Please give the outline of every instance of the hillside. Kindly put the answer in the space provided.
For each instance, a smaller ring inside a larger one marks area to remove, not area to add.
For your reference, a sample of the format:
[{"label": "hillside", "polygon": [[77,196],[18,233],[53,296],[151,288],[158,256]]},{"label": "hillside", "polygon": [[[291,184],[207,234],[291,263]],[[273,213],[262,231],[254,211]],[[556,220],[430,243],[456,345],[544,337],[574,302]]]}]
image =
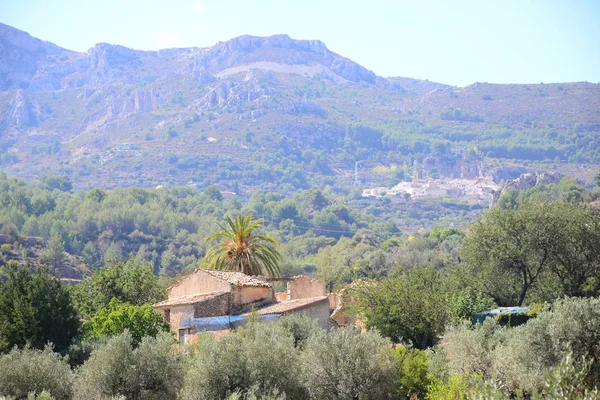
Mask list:
[{"label": "hillside", "polygon": [[[384,78],[329,50],[321,41],[294,40],[284,34],[268,37],[242,36],[212,47],[140,51],[102,42],[81,54],[32,37],[26,33],[0,23],[0,112],[7,117],[0,120],[0,169],[10,174],[32,180],[46,173],[68,175],[77,189],[96,187],[179,185],[191,183],[204,187],[217,182],[224,189],[274,189],[291,191],[316,185],[329,185],[345,189],[354,184],[355,161],[360,163],[359,185],[380,184],[410,176],[416,171],[424,176],[477,176],[507,170],[505,178],[513,178],[528,169],[576,170],[580,178],[589,179],[600,161],[600,85],[585,82],[518,85],[475,83],[463,88],[407,78]],[[376,167],[398,165],[402,172],[388,177],[374,172]]]}]

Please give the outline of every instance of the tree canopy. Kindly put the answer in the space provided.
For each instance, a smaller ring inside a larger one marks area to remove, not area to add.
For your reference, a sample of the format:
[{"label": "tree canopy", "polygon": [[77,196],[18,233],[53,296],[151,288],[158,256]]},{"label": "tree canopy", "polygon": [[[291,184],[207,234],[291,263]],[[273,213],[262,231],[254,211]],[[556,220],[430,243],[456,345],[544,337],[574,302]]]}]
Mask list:
[{"label": "tree canopy", "polygon": [[74,302],[81,316],[85,318],[90,318],[101,310],[107,308],[113,298],[134,305],[142,305],[146,303],[154,303],[165,299],[165,288],[153,273],[151,266],[146,263],[138,264],[135,260],[131,259],[127,261],[121,260],[101,268],[76,286],[73,291]]},{"label": "tree canopy", "polygon": [[494,208],[482,216],[470,229],[471,233],[464,240],[462,253],[467,279],[471,279],[501,306],[521,305],[529,296],[539,301],[556,299],[557,292],[569,296],[593,296],[600,293],[600,219],[597,211],[585,205],[566,202],[542,203],[530,201],[516,208],[510,209]]},{"label": "tree canopy", "polygon": [[136,346],[145,337],[154,337],[160,332],[169,332],[169,324],[165,322],[161,314],[153,309],[151,304],[138,305],[122,302],[114,297],[110,302],[108,307],[101,310],[88,321],[83,324],[84,331],[86,336],[91,339],[97,339],[107,336],[115,336],[120,334],[127,330],[130,334],[133,342]]},{"label": "tree canopy", "polygon": [[15,346],[21,348],[28,345],[37,349],[42,349],[50,342],[58,352],[65,352],[78,333],[79,321],[75,310],[71,303],[69,291],[59,280],[51,275],[47,268],[39,268],[32,272],[29,266],[21,265],[10,261],[3,269],[5,279],[0,279],[0,352],[6,352]]},{"label": "tree canopy", "polygon": [[227,226],[219,225],[222,230],[209,237],[208,241],[217,240],[221,241],[208,251],[202,263],[206,267],[210,266],[217,269],[232,270],[238,271],[248,275],[265,275],[269,277],[276,277],[280,275],[280,269],[281,255],[278,250],[279,244],[271,237],[255,233],[262,227],[261,220],[254,220],[252,214],[244,216],[237,216],[233,219],[226,217]]}]

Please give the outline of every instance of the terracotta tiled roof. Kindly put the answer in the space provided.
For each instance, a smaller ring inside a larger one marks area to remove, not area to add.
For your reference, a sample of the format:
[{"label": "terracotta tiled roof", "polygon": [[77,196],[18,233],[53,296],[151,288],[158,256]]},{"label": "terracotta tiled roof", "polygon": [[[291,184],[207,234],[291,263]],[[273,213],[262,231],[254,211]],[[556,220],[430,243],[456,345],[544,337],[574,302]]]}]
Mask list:
[{"label": "terracotta tiled roof", "polygon": [[233,271],[213,270],[203,269],[199,269],[196,271],[202,271],[207,273],[217,278],[227,281],[232,284],[239,286],[262,286],[269,287],[272,285],[267,282],[265,277],[261,276],[250,276],[245,274],[241,272]]},{"label": "terracotta tiled roof", "polygon": [[[320,296],[318,297],[306,298],[300,299],[288,300],[277,302],[256,310],[255,312],[259,315],[278,314],[288,312],[293,310],[302,308],[312,304],[317,303],[321,301],[328,301],[328,296]],[[245,313],[244,316],[250,315],[252,313]]]},{"label": "terracotta tiled roof", "polygon": [[162,307],[168,306],[185,305],[193,304],[209,299],[225,294],[229,293],[229,291],[221,291],[217,292],[206,293],[191,295],[187,295],[170,299],[154,304],[153,307],[157,308]]}]

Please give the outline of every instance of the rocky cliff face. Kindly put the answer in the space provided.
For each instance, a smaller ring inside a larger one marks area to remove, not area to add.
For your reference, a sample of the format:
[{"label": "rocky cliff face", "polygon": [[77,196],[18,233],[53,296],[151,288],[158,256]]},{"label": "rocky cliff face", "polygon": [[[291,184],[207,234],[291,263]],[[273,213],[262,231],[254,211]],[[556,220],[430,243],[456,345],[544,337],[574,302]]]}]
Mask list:
[{"label": "rocky cliff face", "polygon": [[15,98],[13,102],[12,111],[10,116],[13,124],[20,128],[35,126],[38,122],[38,107],[29,100],[23,90],[19,90],[16,94]]},{"label": "rocky cliff face", "polygon": [[518,178],[511,180],[505,182],[500,190],[493,193],[491,202],[489,207],[493,207],[497,202],[501,195],[512,189],[519,191],[527,190],[539,185],[558,184],[564,176],[563,174],[556,172],[530,172],[521,174]]}]

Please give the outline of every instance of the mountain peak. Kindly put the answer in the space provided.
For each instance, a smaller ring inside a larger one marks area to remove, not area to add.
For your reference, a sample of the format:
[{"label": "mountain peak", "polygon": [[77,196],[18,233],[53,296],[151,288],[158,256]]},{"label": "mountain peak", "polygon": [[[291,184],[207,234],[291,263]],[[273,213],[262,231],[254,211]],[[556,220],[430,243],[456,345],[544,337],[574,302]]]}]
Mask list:
[{"label": "mountain peak", "polygon": [[0,40],[8,43],[14,46],[30,52],[39,52],[45,54],[57,54],[68,51],[67,50],[49,42],[43,41],[32,36],[26,32],[2,23],[0,23]]},{"label": "mountain peak", "polygon": [[[206,51],[199,65],[207,71],[214,74],[219,73],[227,75],[223,70],[230,70],[234,67],[236,72],[245,69],[252,68],[281,70],[283,65],[289,65],[294,66],[305,65],[314,70],[316,66],[324,67],[326,74],[333,74],[344,80],[360,83],[374,84],[377,78],[375,74],[356,63],[329,50],[324,43],[318,40],[295,40],[284,34],[280,34],[264,37],[246,35],[240,36],[225,42],[220,42]],[[287,68],[291,71],[296,71],[297,68]]]},{"label": "mountain peak", "polygon": [[309,51],[323,55],[330,52],[321,40],[300,40],[292,39],[288,34],[277,34],[264,37],[248,35],[243,35],[224,42],[220,42],[214,46],[215,48],[224,47],[231,49],[244,50],[252,51],[260,47],[265,47],[291,49],[300,49],[305,51]]}]

